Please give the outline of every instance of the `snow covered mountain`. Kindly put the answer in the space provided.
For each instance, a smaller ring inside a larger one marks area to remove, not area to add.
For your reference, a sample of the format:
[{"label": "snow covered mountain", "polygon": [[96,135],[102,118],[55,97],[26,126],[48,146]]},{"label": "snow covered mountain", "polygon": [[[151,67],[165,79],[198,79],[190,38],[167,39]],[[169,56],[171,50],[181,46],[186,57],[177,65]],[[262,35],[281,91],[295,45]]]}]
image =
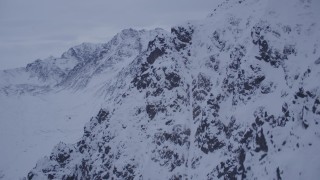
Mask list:
[{"label": "snow covered mountain", "polygon": [[118,34],[109,42],[105,44],[95,44],[85,43],[71,48],[59,58],[52,57],[42,60],[37,60],[29,64],[24,68],[0,71],[1,75],[0,84],[0,93],[8,95],[17,94],[37,94],[59,89],[64,88],[71,88],[74,90],[84,89],[90,83],[92,79],[97,79],[101,76],[104,76],[103,82],[107,81],[106,76],[110,76],[120,70],[124,66],[129,63],[139,54],[146,49],[146,44],[158,34],[165,33],[165,31],[161,29],[157,29],[153,31],[146,31],[144,30],[138,31],[131,29],[126,29]]},{"label": "snow covered mountain", "polygon": [[[319,14],[320,1],[312,0],[226,0],[204,20],[188,22],[172,28],[170,33],[160,29],[149,31],[124,30],[113,38],[109,43],[97,45],[84,44],[70,49],[59,58],[50,58],[44,61],[37,61],[24,68],[2,72],[1,85],[1,94],[8,96],[16,94],[31,94],[35,96],[73,92],[91,94],[92,104],[101,107],[97,115],[85,125],[82,138],[73,144],[60,143],[55,146],[50,156],[42,158],[28,174],[26,179],[317,179],[320,175],[320,127],[320,33]],[[17,76],[28,78],[20,80]]]}]

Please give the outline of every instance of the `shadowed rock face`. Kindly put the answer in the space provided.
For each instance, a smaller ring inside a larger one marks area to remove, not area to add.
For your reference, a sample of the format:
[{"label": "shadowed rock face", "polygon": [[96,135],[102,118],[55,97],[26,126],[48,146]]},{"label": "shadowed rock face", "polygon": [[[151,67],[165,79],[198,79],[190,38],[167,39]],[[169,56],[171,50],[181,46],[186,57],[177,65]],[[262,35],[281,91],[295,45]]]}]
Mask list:
[{"label": "shadowed rock face", "polygon": [[149,64],[153,64],[157,58],[163,55],[164,54],[164,50],[159,50],[161,49],[157,48],[155,50],[151,52],[149,56],[147,57],[147,61]]},{"label": "shadowed rock face", "polygon": [[[320,41],[312,38],[306,33],[316,26],[304,25],[299,15],[292,14],[296,19],[297,24],[282,22],[278,11],[270,11],[267,0],[247,1],[227,1],[221,4],[211,17],[199,22],[189,23],[171,29],[171,34],[156,35],[145,45],[146,49],[137,54],[135,58],[118,72],[108,86],[104,86],[105,106],[84,128],[84,136],[75,144],[57,144],[49,158],[43,158],[28,175],[28,179],[46,178],[51,179],[281,179],[318,177],[318,164],[308,164],[309,152],[317,152],[319,145],[320,93],[319,70],[314,64],[314,55],[303,47],[319,47],[313,44]],[[269,13],[261,15],[255,10],[264,8]],[[284,153],[293,158],[290,162],[282,158]],[[312,175],[304,174],[304,167],[308,167]],[[293,162],[304,164],[292,166]],[[296,3],[307,3],[304,1],[294,1]],[[305,4],[299,7],[311,8]],[[293,1],[287,2],[291,8]],[[299,60],[304,57],[304,62]]]}]

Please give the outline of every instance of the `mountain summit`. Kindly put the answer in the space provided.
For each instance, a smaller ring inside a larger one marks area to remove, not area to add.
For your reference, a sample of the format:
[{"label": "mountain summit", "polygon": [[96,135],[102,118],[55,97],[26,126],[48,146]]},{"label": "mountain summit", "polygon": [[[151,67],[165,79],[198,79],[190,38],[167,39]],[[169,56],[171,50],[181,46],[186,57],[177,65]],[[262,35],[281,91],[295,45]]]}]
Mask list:
[{"label": "mountain summit", "polygon": [[[320,140],[320,62],[320,47],[319,0],[228,0],[218,6],[207,18],[200,21],[191,21],[172,28],[170,33],[160,29],[149,31],[124,30],[107,43],[98,45],[84,44],[70,49],[57,60],[37,61],[27,66],[23,73],[29,72],[41,83],[38,87],[47,87],[48,91],[70,89],[77,91],[94,91],[104,102],[98,114],[85,125],[82,138],[74,144],[58,143],[49,156],[42,158],[26,177],[30,179],[228,179],[317,179],[320,175]],[[1,90],[7,94],[20,92],[12,84],[9,88]],[[34,89],[27,92],[40,93]]]}]

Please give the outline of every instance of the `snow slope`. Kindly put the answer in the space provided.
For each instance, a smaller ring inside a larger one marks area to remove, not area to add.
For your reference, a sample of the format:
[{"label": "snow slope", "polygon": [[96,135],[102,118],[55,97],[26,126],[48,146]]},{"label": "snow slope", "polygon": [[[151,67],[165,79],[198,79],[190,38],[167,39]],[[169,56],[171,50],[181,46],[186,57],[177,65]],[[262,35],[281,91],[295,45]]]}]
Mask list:
[{"label": "snow slope", "polygon": [[[170,33],[160,30],[146,32],[127,30],[119,34],[108,44],[117,49],[118,41],[123,33],[131,46],[122,45],[124,52],[119,50],[114,51],[106,45],[82,54],[87,60],[76,58],[79,62],[60,82],[53,86],[56,93],[75,92],[85,94],[91,92],[94,98],[88,98],[98,107],[96,116],[86,123],[82,137],[76,143],[60,142],[54,147],[51,154],[39,160],[36,165],[27,175],[27,179],[317,179],[320,175],[320,156],[318,152],[320,148],[320,131],[319,127],[320,115],[320,49],[319,0],[226,0],[204,20],[188,22],[172,28]],[[135,33],[146,34],[143,41],[137,40]],[[77,57],[72,50],[66,54]],[[64,54],[62,58],[71,58]],[[114,58],[116,53],[120,58]]]},{"label": "snow slope", "polygon": [[59,93],[57,94],[50,94],[35,96],[26,95],[22,96],[0,97],[1,104],[0,105],[0,138],[1,146],[0,150],[1,158],[0,169],[4,175],[4,179],[17,179],[23,177],[27,172],[36,162],[38,158],[49,153],[53,146],[62,140],[70,143],[78,140],[80,136],[84,125],[91,115],[96,113],[96,109],[100,109],[96,102],[92,102],[94,99],[90,95],[81,93],[76,94],[66,93]]}]

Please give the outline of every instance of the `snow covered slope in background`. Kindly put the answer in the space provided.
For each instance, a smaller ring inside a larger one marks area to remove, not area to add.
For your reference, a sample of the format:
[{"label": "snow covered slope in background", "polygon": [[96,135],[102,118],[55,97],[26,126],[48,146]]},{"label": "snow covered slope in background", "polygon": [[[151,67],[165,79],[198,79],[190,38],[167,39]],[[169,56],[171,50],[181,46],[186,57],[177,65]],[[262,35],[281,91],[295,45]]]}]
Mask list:
[{"label": "snow covered slope in background", "polygon": [[[318,152],[320,148],[320,37],[319,12],[320,2],[315,0],[228,0],[223,3],[204,20],[188,22],[172,28],[171,34],[159,29],[149,32],[143,31],[125,30],[105,45],[82,45],[81,54],[72,48],[60,58],[65,59],[75,59],[73,69],[60,68],[63,73],[54,73],[44,80],[40,78],[41,86],[49,87],[47,91],[37,89],[26,92],[37,97],[69,92],[83,93],[95,106],[87,112],[92,114],[95,107],[100,112],[85,125],[83,136],[74,144],[59,142],[50,155],[42,158],[28,174],[27,179],[217,179],[318,179],[320,166],[320,156]],[[9,90],[2,86],[2,94],[21,94],[19,86],[15,85]],[[80,112],[81,118],[89,116]]]},{"label": "snow covered slope in background", "polygon": [[34,96],[27,95],[6,97],[0,96],[0,140],[1,144],[0,153],[1,160],[0,169],[5,176],[3,179],[17,179],[24,176],[39,158],[49,153],[55,144],[59,143],[62,140],[66,142],[73,142],[78,140],[80,136],[84,125],[92,115],[96,113],[96,109],[100,108],[96,99],[87,94],[79,93],[75,94],[67,93],[59,93],[57,94],[50,94]]}]

